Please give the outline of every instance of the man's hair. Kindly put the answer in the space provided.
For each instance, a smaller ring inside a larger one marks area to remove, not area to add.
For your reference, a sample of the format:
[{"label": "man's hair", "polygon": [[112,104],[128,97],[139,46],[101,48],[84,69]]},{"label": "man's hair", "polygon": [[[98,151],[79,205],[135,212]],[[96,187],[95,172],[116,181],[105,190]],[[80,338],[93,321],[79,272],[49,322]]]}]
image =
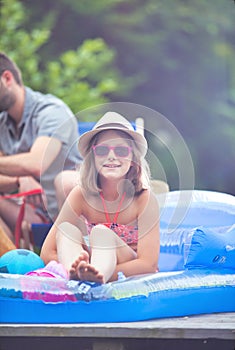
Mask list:
[{"label": "man's hair", "polygon": [[18,67],[5,53],[1,52],[0,53],[0,76],[1,76],[3,72],[7,70],[11,72],[17,84],[21,86],[23,85],[23,82],[20,69]]}]

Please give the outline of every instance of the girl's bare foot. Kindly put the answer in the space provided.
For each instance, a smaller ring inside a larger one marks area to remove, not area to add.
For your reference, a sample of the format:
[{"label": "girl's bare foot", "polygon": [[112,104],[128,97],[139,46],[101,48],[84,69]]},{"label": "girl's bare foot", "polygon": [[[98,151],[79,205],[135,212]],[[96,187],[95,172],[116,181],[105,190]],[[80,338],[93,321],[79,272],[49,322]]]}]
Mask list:
[{"label": "girl's bare foot", "polygon": [[80,279],[78,275],[78,265],[83,261],[88,264],[89,262],[89,256],[88,252],[84,251],[83,251],[75,261],[72,265],[70,270],[69,273],[69,278],[75,280],[76,280]]},{"label": "girl's bare foot", "polygon": [[104,284],[104,276],[93,266],[87,262],[83,260],[82,262],[81,260],[77,268],[77,275],[78,275],[80,280],[83,280],[90,281]]}]

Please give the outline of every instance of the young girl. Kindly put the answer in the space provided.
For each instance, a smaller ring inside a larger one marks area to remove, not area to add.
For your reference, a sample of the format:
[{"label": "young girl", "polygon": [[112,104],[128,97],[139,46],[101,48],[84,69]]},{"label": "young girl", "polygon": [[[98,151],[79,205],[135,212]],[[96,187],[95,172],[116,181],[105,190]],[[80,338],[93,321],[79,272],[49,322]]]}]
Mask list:
[{"label": "young girl", "polygon": [[130,123],[120,114],[113,112],[107,112],[97,123],[94,128],[81,136],[78,145],[79,150],[84,159],[80,172],[80,184],[71,191],[45,241],[41,251],[41,257],[46,264],[53,260],[60,262],[68,272],[71,279],[87,280],[101,283],[116,280],[119,272],[127,276],[157,272],[158,268],[159,242],[159,216],[157,200],[149,188],[149,169],[144,157],[147,151],[147,142],[143,135],[135,131]]}]

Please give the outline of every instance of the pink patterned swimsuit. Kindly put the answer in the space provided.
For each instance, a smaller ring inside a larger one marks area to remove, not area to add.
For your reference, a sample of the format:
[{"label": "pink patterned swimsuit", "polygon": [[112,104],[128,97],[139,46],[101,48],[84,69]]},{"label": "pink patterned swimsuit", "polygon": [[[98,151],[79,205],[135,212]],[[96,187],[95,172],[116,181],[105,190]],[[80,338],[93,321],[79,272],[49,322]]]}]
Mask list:
[{"label": "pink patterned swimsuit", "polygon": [[[136,225],[131,225],[119,224],[117,223],[117,219],[119,214],[122,203],[125,197],[125,193],[124,193],[119,204],[117,211],[114,218],[113,222],[111,222],[107,209],[104,199],[102,194],[100,194],[104,208],[105,214],[107,221],[108,222],[102,223],[102,224],[114,231],[127,245],[136,246],[138,241],[138,226]],[[97,223],[91,223],[87,222],[87,230],[89,235],[92,229],[95,225],[96,227]],[[133,246],[132,249],[136,250]]]}]

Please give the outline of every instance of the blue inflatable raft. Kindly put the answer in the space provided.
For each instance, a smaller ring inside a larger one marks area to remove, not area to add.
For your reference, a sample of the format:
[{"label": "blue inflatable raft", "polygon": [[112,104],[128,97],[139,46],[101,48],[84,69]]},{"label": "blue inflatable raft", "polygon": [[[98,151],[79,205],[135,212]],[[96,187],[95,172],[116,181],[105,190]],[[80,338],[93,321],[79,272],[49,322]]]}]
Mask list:
[{"label": "blue inflatable raft", "polygon": [[97,285],[93,283],[73,281],[52,278],[0,273],[0,323],[83,323],[120,322],[137,321],[158,318],[220,312],[235,312],[235,197],[226,194],[204,191],[175,191],[158,197],[161,210],[160,224],[161,232],[161,247],[159,264],[160,272],[155,274],[136,276],[103,285]]}]

